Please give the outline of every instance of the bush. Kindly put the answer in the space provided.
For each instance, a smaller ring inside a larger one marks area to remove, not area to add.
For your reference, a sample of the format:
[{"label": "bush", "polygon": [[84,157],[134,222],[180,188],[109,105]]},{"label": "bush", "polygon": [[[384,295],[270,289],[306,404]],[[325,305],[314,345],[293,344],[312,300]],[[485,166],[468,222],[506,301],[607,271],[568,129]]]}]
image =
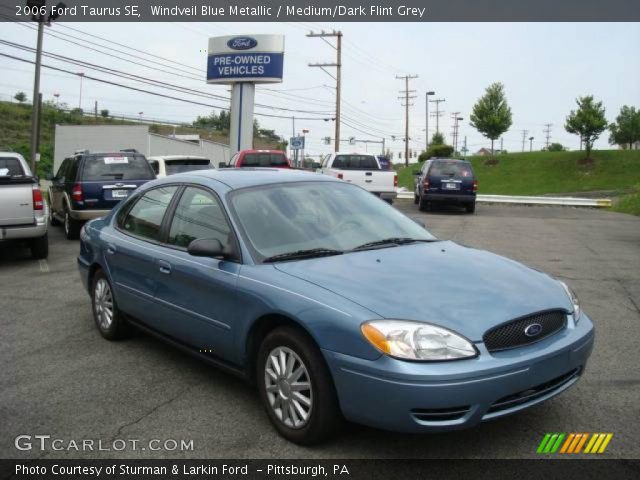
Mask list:
[{"label": "bush", "polygon": [[430,146],[427,152],[423,152],[426,156],[426,158],[432,158],[436,157],[443,158],[447,158],[451,157],[454,151],[453,146],[449,145],[443,145],[445,144],[439,145],[435,144]]},{"label": "bush", "polygon": [[552,143],[551,143],[548,148],[548,151],[553,152],[558,152],[565,151],[565,147],[561,144],[556,142]]}]

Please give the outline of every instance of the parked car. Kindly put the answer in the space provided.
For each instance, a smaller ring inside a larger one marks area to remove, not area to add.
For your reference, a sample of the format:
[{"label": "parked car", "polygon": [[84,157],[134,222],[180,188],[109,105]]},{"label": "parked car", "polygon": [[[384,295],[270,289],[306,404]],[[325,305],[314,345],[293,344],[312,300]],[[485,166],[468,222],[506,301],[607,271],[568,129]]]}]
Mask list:
[{"label": "parked car", "polygon": [[375,155],[363,153],[349,153],[339,152],[326,155],[319,170],[322,174],[331,175],[348,183],[352,183],[362,187],[371,193],[390,203],[397,197],[397,192],[398,180],[396,172],[390,171],[383,171]]},{"label": "parked car", "polygon": [[155,174],[144,155],[134,151],[129,150],[114,152],[80,152],[64,160],[55,176],[51,178],[51,185],[49,189],[49,197],[51,204],[51,225],[63,224],[66,237],[71,240],[77,238],[83,222],[106,215],[122,200],[127,198],[136,188],[150,180],[155,179]]},{"label": "parked car", "polygon": [[377,155],[376,157],[380,166],[381,170],[393,170],[392,162],[391,161],[387,156],[383,155]]},{"label": "parked car", "polygon": [[198,156],[172,155],[167,155],[165,156],[158,156],[148,157],[148,161],[156,175],[157,178],[162,178],[168,175],[190,171],[210,169],[214,168],[210,160],[204,157]]},{"label": "parked car", "polygon": [[475,213],[476,196],[478,185],[471,163],[464,160],[436,158],[425,161],[420,171],[415,172],[415,182],[414,203],[419,205],[420,210],[426,210],[434,203],[443,203],[463,206],[468,213]]},{"label": "parked car", "polygon": [[284,151],[276,150],[242,150],[234,154],[227,166],[232,168],[253,167],[291,168],[291,165]]},{"label": "parked car", "polygon": [[32,173],[29,166],[21,154],[11,152],[0,152],[0,243],[10,240],[25,241],[29,245],[33,259],[43,259],[48,257],[48,223],[49,209],[40,189],[37,179]]},{"label": "parked car", "polygon": [[[315,444],[332,434],[342,418],[385,429],[414,432],[460,429],[526,409],[554,397],[576,383],[583,374],[594,342],[594,326],[567,285],[548,275],[492,253],[440,240],[394,208],[376,199],[364,189],[330,177],[302,171],[267,169],[225,169],[185,173],[147,183],[103,218],[86,223],[82,231],[78,263],[81,279],[90,295],[97,330],[109,341],[125,336],[130,322],[201,358],[256,383],[269,419],[283,437],[301,444]],[[389,296],[387,285],[394,285],[394,295]]]}]

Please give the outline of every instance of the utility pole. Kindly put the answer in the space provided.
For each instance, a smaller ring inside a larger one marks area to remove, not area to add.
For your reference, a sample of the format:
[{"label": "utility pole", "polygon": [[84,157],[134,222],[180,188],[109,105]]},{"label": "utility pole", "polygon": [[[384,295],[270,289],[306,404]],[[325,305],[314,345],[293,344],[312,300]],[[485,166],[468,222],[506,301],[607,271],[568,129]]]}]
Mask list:
[{"label": "utility pole", "polygon": [[532,152],[532,143],[534,139],[534,138],[532,135],[530,138],[529,136],[530,146],[530,152]]},{"label": "utility pole", "polygon": [[[335,151],[338,153],[340,146],[341,90],[341,69],[342,65],[341,61],[342,51],[342,31],[326,32],[322,31],[319,33],[310,32],[306,37],[315,37],[319,38],[336,50],[336,63],[322,63],[310,64],[307,66],[320,68],[336,81],[336,105],[335,109],[336,113],[335,124]],[[336,67],[336,75],[334,76],[325,69],[327,67]],[[336,37],[336,44],[335,46],[325,39],[328,37]]]},{"label": "utility pole", "polygon": [[504,138],[502,136],[500,139],[500,150],[502,153],[503,149],[503,142]]},{"label": "utility pole", "polygon": [[414,95],[410,95],[411,93],[415,93],[415,90],[409,90],[409,80],[414,79],[419,77],[416,75],[410,75],[400,76],[396,75],[396,79],[404,80],[405,84],[405,89],[399,92],[405,95],[398,98],[404,101],[403,105],[405,108],[405,166],[408,166],[409,162],[409,107],[414,104],[410,104],[410,100],[417,97]]},{"label": "utility pole", "polygon": [[83,82],[84,72],[79,72],[76,74],[78,74],[80,78],[79,95],[79,102],[78,107],[81,111],[82,109],[82,86]]},{"label": "utility pole", "polygon": [[465,136],[464,139],[464,145],[462,149],[461,150],[463,154],[463,158],[465,158],[467,154],[468,150],[467,145],[467,136]]},{"label": "utility pole", "polygon": [[525,148],[525,144],[528,132],[528,130],[522,130],[523,137],[522,138],[522,151],[524,154]]},{"label": "utility pole", "polygon": [[439,107],[440,103],[445,101],[445,99],[444,98],[440,99],[430,100],[431,103],[435,103],[436,105],[436,111],[434,115],[436,119],[436,133],[439,133],[439,117],[444,114],[444,111],[441,112]]},{"label": "utility pole", "polygon": [[454,146],[454,155],[457,151],[458,129],[458,121],[463,119],[462,118],[462,117],[457,116],[462,112],[457,111],[459,112],[453,112],[451,115],[454,122],[452,134],[452,138]]},{"label": "utility pole", "polygon": [[425,129],[426,134],[425,147],[425,151],[428,150],[429,146],[429,107],[428,109],[429,101],[429,96],[435,95],[435,91],[429,91],[425,92],[425,97],[426,113],[425,120],[426,124]]},{"label": "utility pole", "polygon": [[548,123],[544,126],[547,127],[543,130],[546,138],[545,145],[546,150],[548,150],[550,142],[551,132],[551,128],[553,125],[552,123]]},{"label": "utility pole", "polygon": [[98,104],[97,99],[94,103],[94,118],[96,121],[97,124],[98,110]]}]

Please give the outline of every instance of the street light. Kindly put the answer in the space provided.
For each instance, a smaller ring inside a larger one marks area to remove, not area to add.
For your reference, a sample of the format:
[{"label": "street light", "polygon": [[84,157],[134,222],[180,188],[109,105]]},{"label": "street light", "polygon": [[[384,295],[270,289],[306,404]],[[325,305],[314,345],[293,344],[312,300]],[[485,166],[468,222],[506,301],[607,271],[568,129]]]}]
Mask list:
[{"label": "street light", "polygon": [[534,139],[534,138],[532,135],[530,138],[529,136],[530,146],[530,152],[532,152],[532,142]]},{"label": "street light", "polygon": [[435,91],[428,91],[425,93],[426,109],[426,138],[425,143],[426,149],[424,150],[428,150],[429,146],[429,132],[428,125],[429,113],[428,109],[429,101],[429,96],[435,95]]}]

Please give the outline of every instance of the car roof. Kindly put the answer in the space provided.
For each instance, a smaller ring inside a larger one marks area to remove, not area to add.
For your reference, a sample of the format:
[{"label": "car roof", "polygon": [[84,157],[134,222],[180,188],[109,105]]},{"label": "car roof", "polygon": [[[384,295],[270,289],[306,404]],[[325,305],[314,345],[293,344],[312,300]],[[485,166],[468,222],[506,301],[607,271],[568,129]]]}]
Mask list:
[{"label": "car roof", "polygon": [[282,150],[262,149],[249,149],[245,150],[242,150],[237,153],[241,154],[262,153],[274,153],[286,155],[284,151]]},{"label": "car roof", "polygon": [[432,158],[428,160],[435,161],[442,161],[453,162],[468,163],[472,163],[467,160],[462,159],[446,158],[440,158],[436,157],[438,158]]},{"label": "car roof", "polygon": [[344,151],[340,151],[334,153],[335,156],[342,155],[357,155],[372,156],[376,157],[377,155],[367,152],[350,151],[348,152]]},{"label": "car roof", "polygon": [[315,181],[333,181],[338,182],[341,181],[333,177],[312,172],[292,169],[262,168],[225,168],[214,170],[202,170],[177,174],[172,176],[173,181],[178,180],[180,176],[203,177],[218,181],[233,189],[270,184],[292,183],[296,182]]},{"label": "car roof", "polygon": [[182,159],[191,160],[210,160],[210,159],[202,156],[186,155],[163,155],[161,156],[155,156],[147,157],[148,160],[178,160]]}]

